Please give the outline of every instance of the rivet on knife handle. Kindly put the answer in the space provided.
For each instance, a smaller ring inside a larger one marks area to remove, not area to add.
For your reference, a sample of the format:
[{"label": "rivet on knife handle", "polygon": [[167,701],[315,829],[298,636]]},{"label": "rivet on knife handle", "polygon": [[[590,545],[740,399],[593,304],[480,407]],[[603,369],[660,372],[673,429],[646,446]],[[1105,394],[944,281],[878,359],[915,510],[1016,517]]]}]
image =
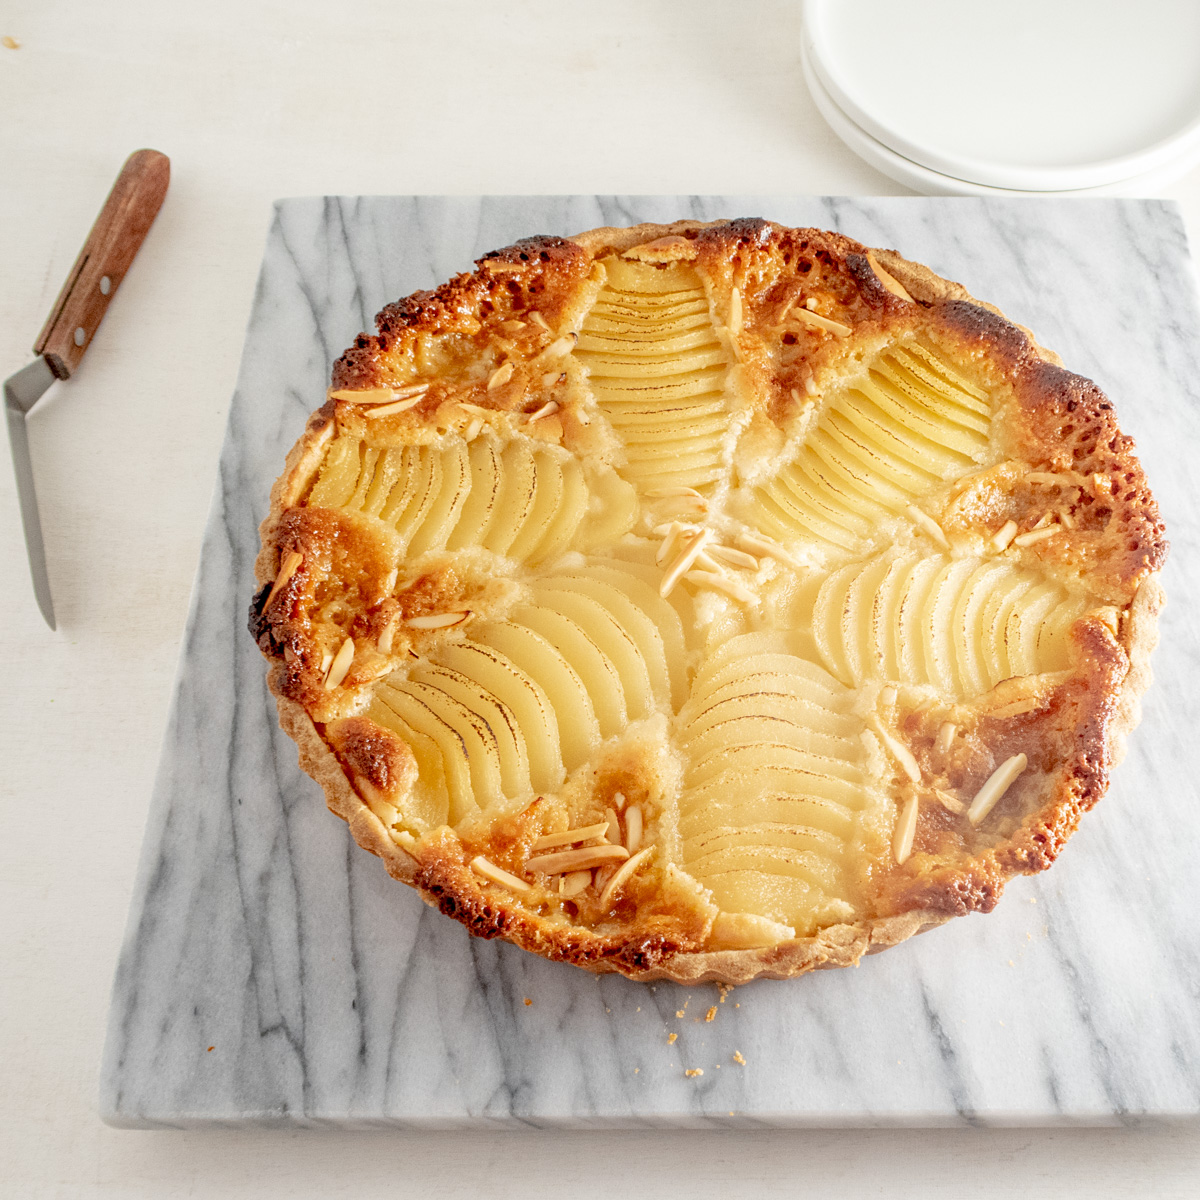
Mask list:
[{"label": "rivet on knife handle", "polygon": [[134,152],[127,160],[95,222],[33,350],[44,357],[57,377],[67,379],[79,365],[111,301],[147,234],[164,200],[170,176],[169,158],[157,151],[145,149]]}]

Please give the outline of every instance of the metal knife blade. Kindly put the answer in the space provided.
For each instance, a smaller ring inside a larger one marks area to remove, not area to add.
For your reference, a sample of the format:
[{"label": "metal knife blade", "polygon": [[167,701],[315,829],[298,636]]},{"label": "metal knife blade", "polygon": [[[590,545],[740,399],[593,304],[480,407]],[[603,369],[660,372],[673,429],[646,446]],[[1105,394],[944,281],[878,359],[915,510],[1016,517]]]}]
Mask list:
[{"label": "metal knife blade", "polygon": [[32,581],[39,608],[51,629],[57,629],[49,583],[43,537],[39,517],[26,425],[26,415],[56,379],[45,359],[39,358],[4,382],[4,392],[6,419]]}]

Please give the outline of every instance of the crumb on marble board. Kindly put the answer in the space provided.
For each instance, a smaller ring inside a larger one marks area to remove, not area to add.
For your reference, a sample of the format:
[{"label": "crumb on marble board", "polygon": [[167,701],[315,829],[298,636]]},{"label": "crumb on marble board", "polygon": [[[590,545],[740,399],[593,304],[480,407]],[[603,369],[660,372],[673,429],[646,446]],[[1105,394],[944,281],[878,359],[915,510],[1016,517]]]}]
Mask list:
[{"label": "crumb on marble board", "polygon": [[532,1006],[533,1000],[529,997],[525,997],[524,1002],[525,1006]]},{"label": "crumb on marble board", "polygon": [[673,1032],[668,1035],[668,1044],[673,1044],[677,1040],[678,1034]]},{"label": "crumb on marble board", "polygon": [[21,43],[16,39],[10,35],[5,35],[0,39],[0,43],[6,48],[12,50],[16,50],[20,48]]},{"label": "crumb on marble board", "polygon": [[733,1060],[738,1064],[744,1066],[746,1061],[740,1051],[735,1051],[733,1055]]},{"label": "crumb on marble board", "polygon": [[692,1068],[688,1069],[685,1069],[685,1076],[690,1077],[696,1077],[701,1076],[705,1073],[702,1068]]},{"label": "crumb on marble board", "polygon": [[705,1017],[705,1022],[707,1023],[711,1022],[715,1019],[717,1012],[717,1006],[714,1005],[709,1008]]}]

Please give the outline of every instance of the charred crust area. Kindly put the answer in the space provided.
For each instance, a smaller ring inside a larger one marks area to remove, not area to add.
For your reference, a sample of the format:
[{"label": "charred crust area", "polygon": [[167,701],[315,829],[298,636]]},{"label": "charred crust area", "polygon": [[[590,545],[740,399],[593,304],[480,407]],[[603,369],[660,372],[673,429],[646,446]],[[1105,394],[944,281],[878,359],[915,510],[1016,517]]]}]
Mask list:
[{"label": "charred crust area", "polygon": [[1080,566],[1101,575],[1128,602],[1144,577],[1162,569],[1168,548],[1164,525],[1134,449],[1133,439],[1119,430],[1112,403],[1095,383],[1042,360],[1027,362],[1016,380],[1015,394],[1024,419],[1012,423],[1017,451],[1038,470],[1079,478],[1078,494],[1070,497],[1071,511],[1078,528],[1071,541],[1084,546]]},{"label": "charred crust area", "polygon": [[449,353],[468,361],[487,345],[502,320],[520,319],[533,307],[554,327],[565,305],[591,268],[591,258],[574,242],[551,236],[529,238],[478,259],[475,272],[461,274],[436,289],[420,291],[384,307],[376,318],[377,335],[359,334],[351,348],[334,363],[330,382],[334,389],[360,389],[389,385],[402,386],[419,376],[423,364],[421,339],[439,339],[446,343]]},{"label": "charred crust area", "polygon": [[443,840],[434,853],[423,853],[414,881],[428,902],[444,914],[462,923],[473,936],[489,939],[500,938],[553,961],[569,962],[593,971],[613,971],[633,975],[655,969],[681,953],[697,950],[699,946],[669,931],[633,927],[611,937],[580,927],[553,922],[521,907],[500,889],[482,887],[466,864]]}]

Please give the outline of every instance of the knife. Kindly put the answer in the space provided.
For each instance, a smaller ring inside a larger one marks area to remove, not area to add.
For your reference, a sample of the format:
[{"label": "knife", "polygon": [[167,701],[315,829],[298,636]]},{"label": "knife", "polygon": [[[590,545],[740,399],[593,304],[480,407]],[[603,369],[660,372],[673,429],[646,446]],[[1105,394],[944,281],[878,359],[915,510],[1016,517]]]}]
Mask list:
[{"label": "knife", "polygon": [[56,379],[68,379],[80,363],[110,303],[145,238],[164,200],[169,180],[169,159],[157,151],[145,149],[134,152],[126,161],[78,257],[32,350],[40,357],[4,382],[5,413],[32,581],[39,608],[51,629],[56,627],[31,463],[25,417]]}]

